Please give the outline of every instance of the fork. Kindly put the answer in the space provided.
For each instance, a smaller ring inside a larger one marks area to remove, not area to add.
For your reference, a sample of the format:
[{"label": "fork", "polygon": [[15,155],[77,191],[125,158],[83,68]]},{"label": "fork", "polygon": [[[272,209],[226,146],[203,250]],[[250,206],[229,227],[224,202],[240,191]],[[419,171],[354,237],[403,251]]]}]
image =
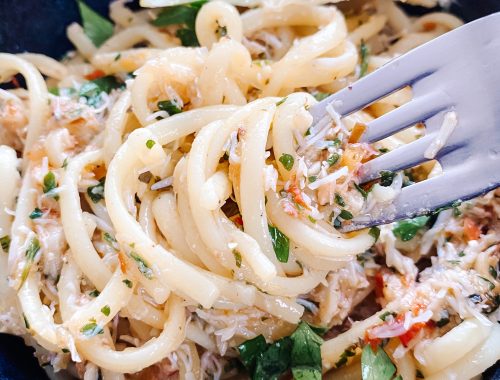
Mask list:
[{"label": "fork", "polygon": [[380,171],[396,171],[413,167],[428,160],[423,154],[438,135],[446,113],[454,111],[459,122],[435,157],[444,169],[441,175],[404,187],[392,203],[378,215],[365,214],[352,219],[351,223],[343,225],[342,231],[347,232],[425,214],[458,200],[464,201],[483,194],[500,186],[500,13],[496,13],[465,25],[433,40],[391,61],[382,67],[351,85],[328,97],[309,109],[316,123],[328,116],[326,109],[330,104],[342,118],[361,109],[386,96],[406,86],[412,86],[413,99],[409,102],[367,124],[359,142],[373,143],[418,123],[425,123],[425,135],[415,141],[384,154],[362,165],[359,171],[360,183],[365,183],[380,177]]}]

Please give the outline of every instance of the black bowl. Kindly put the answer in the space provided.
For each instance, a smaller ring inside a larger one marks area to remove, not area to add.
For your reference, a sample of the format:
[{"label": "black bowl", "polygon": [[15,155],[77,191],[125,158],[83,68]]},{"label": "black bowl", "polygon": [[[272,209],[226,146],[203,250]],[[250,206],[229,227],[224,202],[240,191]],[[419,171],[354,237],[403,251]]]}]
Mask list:
[{"label": "black bowl", "polygon": [[[31,0],[0,0],[0,52],[18,53],[27,51],[49,55],[55,58],[61,58],[72,46],[66,36],[66,28],[72,21],[80,21],[76,0],[53,0],[49,1]],[[0,334],[0,380],[44,380],[49,378],[33,356],[33,350],[25,346],[21,338]],[[450,7],[449,11],[457,15],[465,21],[471,21],[489,14],[500,11],[500,0],[454,0]],[[107,15],[109,1],[99,0],[86,0],[87,4],[103,15]],[[482,375],[484,380],[500,380],[500,361]],[[410,14],[418,15],[428,13],[430,9],[403,4],[404,9]],[[136,8],[138,2],[132,2],[131,7]]]}]

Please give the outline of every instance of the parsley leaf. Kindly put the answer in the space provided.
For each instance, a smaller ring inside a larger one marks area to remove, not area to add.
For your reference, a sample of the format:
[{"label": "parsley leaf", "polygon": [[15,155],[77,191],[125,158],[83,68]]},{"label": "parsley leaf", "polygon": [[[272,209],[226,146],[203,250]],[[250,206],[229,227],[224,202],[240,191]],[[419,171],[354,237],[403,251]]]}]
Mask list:
[{"label": "parsley leaf", "polygon": [[97,324],[95,319],[91,319],[89,323],[83,326],[80,330],[81,334],[87,337],[92,337],[104,333],[103,328],[98,325]]},{"label": "parsley leaf", "polygon": [[131,282],[129,279],[126,279],[122,281],[128,288],[132,288],[133,286],[132,280]]},{"label": "parsley leaf", "polygon": [[359,76],[360,78],[367,74],[368,68],[369,49],[368,47],[363,40],[361,41],[360,50],[361,61],[360,66],[360,72]]},{"label": "parsley leaf", "polygon": [[132,251],[131,253],[130,251],[130,257],[135,261],[136,261],[139,271],[148,279],[152,279],[153,277],[153,272],[152,270],[143,258],[136,253]]},{"label": "parsley leaf", "polygon": [[82,1],[78,0],[78,5],[83,24],[83,28],[85,33],[94,44],[97,47],[101,46],[106,40],[112,36],[113,32],[113,24],[108,20],[103,17],[97,13]]},{"label": "parsley leaf", "polygon": [[255,380],[261,380],[278,379],[278,376],[287,370],[290,366],[290,354],[292,347],[292,341],[289,336],[272,343],[264,352],[259,355],[252,379]]},{"label": "parsley leaf", "polygon": [[380,174],[381,176],[380,185],[384,187],[389,187],[392,183],[394,179],[395,175],[395,173],[391,171],[381,171]]},{"label": "parsley leaf", "polygon": [[171,116],[182,112],[182,108],[175,102],[171,100],[162,100],[164,101],[159,101],[157,104],[158,109],[161,110],[165,111]]},{"label": "parsley leaf", "polygon": [[344,220],[351,220],[353,217],[352,213],[344,209],[343,208],[338,216]]},{"label": "parsley leaf", "polygon": [[40,243],[37,237],[34,237],[29,244],[25,252],[26,262],[21,277],[21,282],[24,283],[24,282],[27,278],[28,277],[31,266],[41,248]]},{"label": "parsley leaf", "polygon": [[99,182],[97,185],[88,187],[87,190],[87,194],[91,199],[93,203],[97,203],[101,200],[104,199],[104,195],[105,177],[103,177]]},{"label": "parsley leaf", "polygon": [[110,306],[108,305],[106,305],[101,308],[101,312],[106,316],[109,316],[110,314]]},{"label": "parsley leaf", "polygon": [[97,289],[92,290],[94,291],[89,292],[89,296],[92,297],[96,298],[97,297],[101,294],[100,293]]},{"label": "parsley leaf", "polygon": [[37,207],[35,207],[35,209],[30,213],[29,218],[33,220],[34,219],[40,218],[43,215],[43,211]]},{"label": "parsley leaf", "polygon": [[95,108],[100,106],[102,102],[101,94],[104,92],[109,94],[112,90],[122,88],[124,87],[124,84],[117,79],[116,77],[109,75],[92,80],[85,83],[80,87],[79,93],[79,97],[85,98],[88,105]]},{"label": "parsley leaf", "polygon": [[369,231],[369,235],[373,237],[375,239],[375,243],[377,241],[380,235],[380,228],[379,228],[375,226],[373,227],[371,227]]},{"label": "parsley leaf", "polygon": [[335,203],[340,206],[343,207],[347,206],[343,198],[340,194],[336,193],[335,194]]},{"label": "parsley leaf", "polygon": [[414,238],[420,229],[421,229],[425,226],[429,219],[429,216],[420,216],[415,218],[406,220],[399,222],[397,222],[395,227],[393,230],[393,234],[401,240],[404,241],[408,241]]},{"label": "parsley leaf", "polygon": [[279,159],[279,161],[287,171],[289,171],[293,168],[294,162],[294,158],[293,156],[289,154],[283,153]]},{"label": "parsley leaf", "polygon": [[241,253],[239,251],[235,250],[232,251],[232,252],[234,256],[236,265],[239,269],[241,267],[242,261]]},{"label": "parsley leaf", "polygon": [[146,146],[148,149],[152,149],[153,147],[156,143],[154,140],[150,139],[146,141]]},{"label": "parsley leaf", "polygon": [[292,341],[291,360],[292,373],[295,379],[320,380],[321,378],[321,346],[323,342],[322,338],[315,333],[307,323],[301,322],[296,330],[290,337]]},{"label": "parsley leaf", "polygon": [[54,198],[56,200],[60,199],[58,195],[54,193],[54,191],[57,186],[57,182],[54,174],[51,170],[44,176],[43,183],[43,192],[49,196]]},{"label": "parsley leaf", "polygon": [[275,253],[278,260],[283,263],[287,263],[289,256],[289,238],[285,235],[277,228],[273,226],[269,225],[268,226],[271,237]]},{"label": "parsley leaf", "polygon": [[238,346],[238,350],[240,354],[240,358],[245,367],[251,372],[254,370],[258,356],[267,348],[267,344],[265,338],[261,335],[246,341]]},{"label": "parsley leaf", "polygon": [[341,156],[337,153],[333,153],[326,161],[330,167],[334,165],[339,161],[340,157]]},{"label": "parsley leaf", "polygon": [[361,357],[362,379],[365,380],[391,380],[396,372],[396,368],[381,346],[377,347],[375,353],[369,343],[363,349]]}]

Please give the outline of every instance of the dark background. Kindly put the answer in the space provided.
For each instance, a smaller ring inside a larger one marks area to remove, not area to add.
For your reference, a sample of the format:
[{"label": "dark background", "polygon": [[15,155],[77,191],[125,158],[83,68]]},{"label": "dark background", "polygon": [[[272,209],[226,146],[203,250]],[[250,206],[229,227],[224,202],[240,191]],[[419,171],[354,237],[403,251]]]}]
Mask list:
[{"label": "dark background", "polygon": [[[73,0],[0,0],[0,52],[18,53],[27,51],[46,54],[56,58],[61,58],[72,46],[66,37],[66,28],[72,21],[80,21],[77,3]],[[0,334],[0,380],[44,380],[49,379],[32,354],[33,350],[25,346],[22,340],[16,337]],[[470,21],[494,12],[500,12],[500,0],[454,0],[449,10],[466,21]],[[108,0],[86,0],[87,4],[103,15],[108,15]],[[498,361],[497,365],[489,369],[482,377],[486,380],[500,380],[500,366]],[[416,15],[426,13],[428,9],[403,5],[406,11]],[[132,2],[131,7],[136,8],[138,2]]]}]

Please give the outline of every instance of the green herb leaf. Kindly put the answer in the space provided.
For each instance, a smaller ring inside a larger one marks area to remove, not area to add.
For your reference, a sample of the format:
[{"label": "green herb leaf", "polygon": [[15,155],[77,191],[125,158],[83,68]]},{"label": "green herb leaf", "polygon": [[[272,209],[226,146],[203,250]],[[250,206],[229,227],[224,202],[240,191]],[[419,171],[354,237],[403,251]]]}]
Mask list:
[{"label": "green herb leaf", "polygon": [[282,98],[280,101],[279,100],[276,104],[276,106],[279,106],[284,103],[287,99],[287,97]]},{"label": "green herb leaf", "polygon": [[103,238],[109,245],[113,246],[115,242],[116,244],[117,242],[117,240],[109,233],[104,231]]},{"label": "green herb leaf", "polygon": [[312,183],[316,181],[317,180],[317,176],[309,176],[308,179],[309,183]]},{"label": "green herb leaf", "polygon": [[101,312],[106,316],[109,316],[110,314],[110,306],[108,305],[106,305],[101,308]]},{"label": "green herb leaf", "polygon": [[278,377],[290,367],[290,354],[292,346],[292,341],[289,336],[272,343],[264,352],[259,355],[252,379],[255,380],[261,380],[278,379]]},{"label": "green herb leaf", "polygon": [[91,319],[89,323],[83,326],[80,330],[81,334],[89,338],[104,333],[103,329],[96,323],[95,319]]},{"label": "green herb leaf", "polygon": [[258,356],[265,351],[268,345],[265,339],[262,335],[260,335],[250,340],[248,340],[238,346],[238,350],[240,355],[240,358],[245,367],[251,372],[254,370]]},{"label": "green herb leaf", "polygon": [[373,237],[375,239],[375,243],[377,241],[380,235],[380,228],[379,228],[375,226],[373,227],[371,227],[369,231],[369,235]]},{"label": "green herb leaf", "polygon": [[36,208],[30,213],[29,218],[33,220],[34,219],[40,218],[43,214],[42,209],[41,211],[38,207],[34,207]]},{"label": "green herb leaf", "polygon": [[397,222],[395,227],[393,230],[393,234],[401,240],[404,241],[408,241],[414,238],[418,232],[420,230],[424,227],[429,219],[429,216],[420,216],[415,218],[406,220],[399,222]]},{"label": "green herb leaf", "polygon": [[194,29],[190,29],[186,28],[187,29],[180,29],[176,31],[176,36],[180,39],[182,46],[189,47],[195,47],[200,46],[195,32]]},{"label": "green herb leaf", "polygon": [[326,161],[330,167],[334,165],[339,161],[340,157],[341,156],[337,153],[333,153]]},{"label": "green herb leaf", "polygon": [[492,290],[496,288],[495,284],[486,278],[482,276],[477,276],[480,278],[488,284],[489,290]]},{"label": "green herb leaf", "polygon": [[128,288],[132,288],[133,286],[132,280],[131,282],[129,279],[126,279],[122,281]]},{"label": "green herb leaf", "polygon": [[368,47],[362,39],[360,47],[360,55],[361,59],[360,68],[360,72],[359,76],[360,78],[367,74],[368,68],[369,49]]},{"label": "green herb leaf", "polygon": [[113,24],[108,20],[104,18],[84,3],[83,1],[79,0],[78,4],[83,24],[83,28],[85,33],[94,44],[97,47],[101,46],[106,40],[112,36],[113,32]]},{"label": "green herb leaf", "polygon": [[396,174],[397,173],[395,173],[391,171],[381,171],[380,174],[380,185],[384,187],[387,187],[391,185],[393,181]]},{"label": "green herb leaf", "polygon": [[31,241],[26,250],[25,255],[28,261],[33,262],[36,256],[40,249],[41,248],[40,243],[37,237],[34,237]]},{"label": "green herb leaf", "polygon": [[361,358],[362,378],[364,380],[391,380],[396,372],[396,368],[382,347],[378,346],[375,353],[369,343],[363,349]]},{"label": "green herb leaf", "polygon": [[182,112],[182,108],[175,102],[170,100],[165,100],[163,101],[159,101],[157,104],[158,109],[161,110],[165,111],[171,116]]},{"label": "green herb leaf", "polygon": [[335,364],[336,368],[339,368],[343,366],[348,363],[348,358],[354,356],[355,354],[356,345],[353,345],[344,350],[339,359]]},{"label": "green herb leaf", "polygon": [[339,217],[345,220],[351,220],[353,217],[352,213],[344,209],[342,209],[339,215]]},{"label": "green herb leaf", "polygon": [[68,164],[68,158],[66,157],[63,162],[62,167],[64,169],[66,169]]},{"label": "green herb leaf", "polygon": [[57,185],[56,179],[54,174],[51,170],[44,176],[43,183],[43,192],[56,200],[60,199],[59,198],[58,194],[55,194],[54,191],[56,189]]},{"label": "green herb leaf", "polygon": [[99,107],[102,103],[102,99],[101,95],[103,92],[109,94],[112,90],[117,89],[123,88],[124,84],[115,77],[110,75],[111,76],[106,76],[89,81],[83,84],[80,88],[79,93],[79,97],[85,98],[88,105],[95,108]]},{"label": "green herb leaf", "polygon": [[208,0],[201,0],[189,3],[176,6],[165,7],[158,15],[158,16],[152,23],[153,25],[158,26],[165,26],[179,24],[185,24],[194,28],[195,19],[197,14],[200,9]]},{"label": "green herb leaf", "polygon": [[307,323],[301,322],[296,330],[290,337],[292,341],[291,362],[292,372],[294,379],[315,380],[320,380],[322,367],[321,362],[321,346],[323,342],[322,338],[317,335]]},{"label": "green herb leaf", "polygon": [[153,272],[152,270],[143,258],[133,251],[130,252],[130,257],[135,261],[136,261],[139,271],[148,279],[152,279],[153,277]]},{"label": "green herb leaf", "polygon": [[362,195],[364,199],[367,199],[369,191],[364,190],[361,186],[355,183],[354,182],[354,186],[358,192]]},{"label": "green herb leaf", "polygon": [[2,248],[4,252],[8,252],[10,247],[10,244],[11,240],[9,235],[6,235],[0,238],[0,243]]},{"label": "green herb leaf", "polygon": [[100,293],[97,289],[92,290],[94,291],[89,292],[89,296],[92,297],[96,298],[97,297],[101,294]]},{"label": "green herb leaf", "polygon": [[146,141],[146,146],[148,149],[152,149],[153,147],[153,146],[157,143],[153,140],[150,139]]},{"label": "green herb leaf", "polygon": [[497,279],[498,275],[498,273],[497,271],[493,266],[489,266],[489,274],[495,279]]},{"label": "green herb leaf", "polygon": [[345,208],[346,204],[342,196],[337,193],[335,193],[335,203],[340,206]]},{"label": "green herb leaf", "polygon": [[234,256],[236,264],[237,267],[240,268],[242,263],[242,258],[240,252],[236,250],[233,250],[232,252]]},{"label": "green herb leaf", "polygon": [[99,182],[97,185],[88,187],[87,190],[87,194],[91,199],[93,203],[97,203],[104,198],[105,181],[105,177],[103,177]]},{"label": "green herb leaf", "polygon": [[282,233],[279,229],[270,225],[268,226],[276,256],[280,262],[284,263],[288,263],[289,253],[289,240],[287,236]]},{"label": "green herb leaf", "polygon": [[30,329],[30,325],[28,320],[25,314],[24,313],[22,314],[25,326],[28,331]]},{"label": "green herb leaf", "polygon": [[289,171],[293,168],[294,162],[294,158],[292,155],[284,153],[281,156],[279,159],[280,162],[287,171]]},{"label": "green herb leaf", "polygon": [[332,94],[321,92],[317,92],[317,93],[312,96],[314,96],[316,100],[321,101],[325,99],[326,98]]},{"label": "green herb leaf", "polygon": [[396,316],[396,313],[388,311],[385,312],[378,317],[383,321],[386,321],[386,318],[391,315],[394,316]]},{"label": "green herb leaf", "polygon": [[59,94],[59,88],[57,87],[49,87],[48,90],[48,92],[52,94],[52,95],[59,96],[60,92]]}]

